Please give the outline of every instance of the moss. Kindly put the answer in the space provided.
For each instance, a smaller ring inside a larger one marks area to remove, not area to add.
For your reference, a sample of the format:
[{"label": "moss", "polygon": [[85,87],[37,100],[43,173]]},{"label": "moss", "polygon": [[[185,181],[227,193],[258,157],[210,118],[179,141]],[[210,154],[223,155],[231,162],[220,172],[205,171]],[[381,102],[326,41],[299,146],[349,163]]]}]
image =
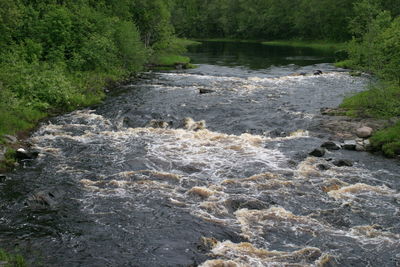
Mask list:
[{"label": "moss", "polygon": [[399,154],[400,152],[400,122],[399,122],[393,126],[377,132],[370,138],[372,148],[375,150],[382,150],[386,156],[390,157],[394,157],[394,156]]},{"label": "moss", "polygon": [[[0,249],[0,265],[6,267],[26,267],[27,265],[24,259],[21,255],[17,254],[10,254]],[[3,263],[4,261],[4,265]]]}]

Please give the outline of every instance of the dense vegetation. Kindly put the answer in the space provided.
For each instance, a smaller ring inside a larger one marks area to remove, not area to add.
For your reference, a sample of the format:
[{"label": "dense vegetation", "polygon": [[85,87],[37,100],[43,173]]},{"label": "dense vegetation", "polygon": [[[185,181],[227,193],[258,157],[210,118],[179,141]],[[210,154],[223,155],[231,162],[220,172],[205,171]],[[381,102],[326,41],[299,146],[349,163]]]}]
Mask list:
[{"label": "dense vegetation", "polygon": [[181,51],[182,48],[173,36],[173,28],[170,22],[169,6],[166,1],[160,0],[39,0],[0,0],[0,134],[11,133],[32,127],[38,120],[50,113],[69,110],[96,103],[103,97],[103,87],[108,83],[126,78],[131,74],[141,70],[147,61],[156,61],[163,56]]},{"label": "dense vegetation", "polygon": [[[398,11],[400,5],[397,3],[397,9],[392,10],[388,10],[377,1],[368,0],[364,0],[355,4],[355,16],[350,20],[349,29],[353,37],[348,46],[349,59],[344,63],[350,67],[374,74],[378,79],[377,83],[373,84],[369,90],[345,99],[341,106],[348,109],[350,115],[365,116],[380,118],[400,118],[400,17]],[[387,156],[393,156],[400,153],[400,122],[392,127],[376,133],[371,139],[373,148],[378,150],[382,150]]]},{"label": "dense vegetation", "polygon": [[[173,0],[172,20],[178,34],[187,37],[205,38],[220,37],[232,38],[274,40],[279,39],[306,39],[319,40],[323,39],[339,41],[344,41],[351,38],[352,33],[348,31],[349,20],[357,16],[358,10],[352,7],[361,0],[234,0]],[[400,15],[400,6],[397,0],[370,0],[375,4],[386,10],[390,10],[393,16]]]}]

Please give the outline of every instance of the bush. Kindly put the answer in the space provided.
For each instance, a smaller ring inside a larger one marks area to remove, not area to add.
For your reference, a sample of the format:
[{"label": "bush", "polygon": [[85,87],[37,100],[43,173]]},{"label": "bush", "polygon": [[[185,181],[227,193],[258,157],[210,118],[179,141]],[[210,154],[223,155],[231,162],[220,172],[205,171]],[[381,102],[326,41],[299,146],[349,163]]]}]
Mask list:
[{"label": "bush", "polygon": [[341,107],[350,110],[355,115],[366,117],[390,118],[393,117],[400,116],[400,86],[393,84],[379,84],[373,86],[368,90],[357,94],[353,96],[345,98],[340,106]]},{"label": "bush", "polygon": [[370,138],[372,147],[376,150],[381,150],[385,153],[384,154],[390,157],[394,157],[396,154],[400,154],[400,122],[397,123],[397,124],[392,127],[382,130],[374,134],[374,136]]}]

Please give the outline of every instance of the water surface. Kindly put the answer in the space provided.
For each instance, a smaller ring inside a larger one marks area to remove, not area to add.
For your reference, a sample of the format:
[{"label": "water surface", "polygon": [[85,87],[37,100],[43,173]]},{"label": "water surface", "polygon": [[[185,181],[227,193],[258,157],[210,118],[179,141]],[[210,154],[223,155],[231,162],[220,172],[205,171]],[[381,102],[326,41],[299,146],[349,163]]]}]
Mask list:
[{"label": "water surface", "polygon": [[[193,61],[200,66],[193,70],[142,74],[142,79],[122,88],[97,108],[80,110],[54,118],[40,126],[30,140],[41,155],[36,161],[25,163],[0,184],[0,247],[11,249],[17,247],[32,266],[220,266],[224,263],[230,266],[398,266],[400,262],[399,163],[366,153],[348,151],[328,152],[324,158],[309,157],[307,153],[328,139],[330,135],[317,128],[321,119],[319,108],[337,106],[346,95],[364,90],[368,80],[363,77],[353,77],[329,64],[331,55],[322,55],[312,50],[295,50],[251,44],[225,43],[206,43],[190,51]],[[354,167],[334,167],[329,158],[346,158],[355,161]],[[330,170],[320,172],[318,164],[329,164]],[[199,89],[214,90],[207,94],[200,94]],[[316,69],[323,71],[322,75],[312,75]]]}]

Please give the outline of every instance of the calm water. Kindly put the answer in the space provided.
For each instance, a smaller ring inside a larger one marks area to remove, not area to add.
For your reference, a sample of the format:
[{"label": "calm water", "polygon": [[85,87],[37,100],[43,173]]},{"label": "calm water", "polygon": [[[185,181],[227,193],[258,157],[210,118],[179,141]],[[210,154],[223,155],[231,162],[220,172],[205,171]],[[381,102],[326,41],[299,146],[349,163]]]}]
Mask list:
[{"label": "calm water", "polygon": [[[399,266],[400,262],[400,189],[399,163],[365,153],[346,151],[328,152],[324,159],[308,157],[307,153],[330,137],[320,129],[319,108],[337,106],[345,95],[364,90],[368,81],[362,77],[353,77],[331,65],[331,55],[323,55],[311,50],[300,50],[239,43],[206,43],[189,51],[194,62],[200,64],[198,69],[173,72],[145,73],[141,79],[121,89],[97,108],[77,111],[51,119],[34,132],[30,140],[41,153],[37,161],[26,163],[0,183],[0,247],[19,250],[32,266],[341,266]],[[330,164],[327,158],[347,158],[355,161],[354,167],[332,167],[326,171],[318,171],[317,164]],[[214,90],[207,94],[199,94],[199,89]],[[317,69],[322,70],[323,75],[311,75]]]}]

